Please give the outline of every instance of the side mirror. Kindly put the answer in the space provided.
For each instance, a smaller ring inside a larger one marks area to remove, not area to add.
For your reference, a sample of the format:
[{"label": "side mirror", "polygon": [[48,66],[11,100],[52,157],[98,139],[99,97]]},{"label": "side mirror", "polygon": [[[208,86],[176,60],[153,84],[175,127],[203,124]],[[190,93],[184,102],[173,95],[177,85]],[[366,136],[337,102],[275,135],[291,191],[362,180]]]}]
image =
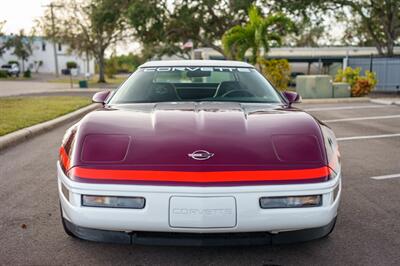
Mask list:
[{"label": "side mirror", "polygon": [[93,95],[92,100],[93,103],[100,103],[104,104],[106,99],[107,99],[110,94],[110,91],[100,91],[102,92],[98,92]]},{"label": "side mirror", "polygon": [[289,107],[294,103],[300,103],[302,99],[300,95],[298,93],[289,91],[284,91],[286,92],[283,92],[284,97],[288,100],[289,106]]}]

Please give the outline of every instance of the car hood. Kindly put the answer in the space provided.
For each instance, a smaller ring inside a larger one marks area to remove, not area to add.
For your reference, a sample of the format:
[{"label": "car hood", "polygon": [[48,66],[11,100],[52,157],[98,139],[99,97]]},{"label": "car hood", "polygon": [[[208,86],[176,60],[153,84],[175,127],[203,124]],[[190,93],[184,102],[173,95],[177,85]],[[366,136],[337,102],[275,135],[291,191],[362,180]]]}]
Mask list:
[{"label": "car hood", "polygon": [[[236,103],[228,102],[193,102],[169,103],[124,104],[105,107],[89,114],[79,123],[71,159],[72,166],[79,166],[106,169],[126,169],[196,171],[244,170],[285,169],[303,169],[323,167],[327,165],[322,136],[318,121],[308,114],[296,109],[274,104]],[[195,160],[188,155],[198,150],[204,150],[215,155],[206,160]]]}]

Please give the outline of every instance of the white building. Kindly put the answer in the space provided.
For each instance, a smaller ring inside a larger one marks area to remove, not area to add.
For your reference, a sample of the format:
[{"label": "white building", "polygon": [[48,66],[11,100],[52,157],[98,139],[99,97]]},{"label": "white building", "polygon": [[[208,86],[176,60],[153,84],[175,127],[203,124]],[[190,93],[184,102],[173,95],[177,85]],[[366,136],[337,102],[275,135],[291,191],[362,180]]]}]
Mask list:
[{"label": "white building", "polygon": [[[32,50],[32,54],[25,63],[25,69],[29,68],[32,72],[45,73],[55,73],[55,62],[53,44],[52,42],[41,37],[35,37],[33,41]],[[95,60],[91,57],[88,61],[85,56],[81,56],[74,52],[70,52],[68,45],[60,43],[56,43],[56,48],[58,63],[58,70],[61,75],[61,70],[66,68],[66,63],[69,61],[73,61],[77,63],[78,69],[78,74],[93,73],[95,72]],[[0,58],[0,65],[6,64],[10,61],[18,61],[21,68],[22,62],[13,54],[13,49],[12,47],[6,51]],[[5,41],[5,36],[2,41],[0,38],[0,42]]]}]

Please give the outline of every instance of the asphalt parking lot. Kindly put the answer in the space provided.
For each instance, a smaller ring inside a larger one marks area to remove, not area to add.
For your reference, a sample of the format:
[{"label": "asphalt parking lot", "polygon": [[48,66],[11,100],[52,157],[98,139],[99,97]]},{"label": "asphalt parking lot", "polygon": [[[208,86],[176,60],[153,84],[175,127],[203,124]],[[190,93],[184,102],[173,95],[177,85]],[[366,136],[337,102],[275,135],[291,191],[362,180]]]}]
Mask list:
[{"label": "asphalt parking lot", "polygon": [[339,140],[343,166],[343,195],[337,225],[334,232],[328,238],[304,243],[278,246],[238,247],[160,247],[134,246],[94,243],[71,238],[64,234],[60,223],[56,179],[56,163],[59,144],[67,125],[0,152],[0,265],[19,264],[51,265],[58,264],[98,264],[170,265],[226,264],[236,265],[400,265],[400,106],[365,103],[305,104],[298,105],[331,126]]}]

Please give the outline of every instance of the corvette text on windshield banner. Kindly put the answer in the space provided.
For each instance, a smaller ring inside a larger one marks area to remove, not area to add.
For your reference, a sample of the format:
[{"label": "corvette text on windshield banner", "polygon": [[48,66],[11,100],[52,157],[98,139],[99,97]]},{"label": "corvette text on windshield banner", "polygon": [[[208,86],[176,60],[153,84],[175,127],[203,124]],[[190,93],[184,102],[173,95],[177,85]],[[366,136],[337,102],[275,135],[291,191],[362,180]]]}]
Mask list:
[{"label": "corvette text on windshield banner", "polygon": [[136,182],[164,182],[187,183],[218,183],[251,182],[280,182],[313,181],[323,181],[327,180],[331,170],[328,166],[318,168],[295,170],[267,170],[245,171],[226,171],[204,172],[161,171],[143,170],[120,170],[98,169],[75,167],[70,170],[68,176],[79,181],[119,181],[135,183]]},{"label": "corvette text on windshield banner", "polygon": [[204,72],[214,72],[212,71],[221,72],[251,72],[251,68],[237,67],[148,67],[143,69],[144,72],[177,72],[181,71],[190,72],[199,72],[197,71]]}]

